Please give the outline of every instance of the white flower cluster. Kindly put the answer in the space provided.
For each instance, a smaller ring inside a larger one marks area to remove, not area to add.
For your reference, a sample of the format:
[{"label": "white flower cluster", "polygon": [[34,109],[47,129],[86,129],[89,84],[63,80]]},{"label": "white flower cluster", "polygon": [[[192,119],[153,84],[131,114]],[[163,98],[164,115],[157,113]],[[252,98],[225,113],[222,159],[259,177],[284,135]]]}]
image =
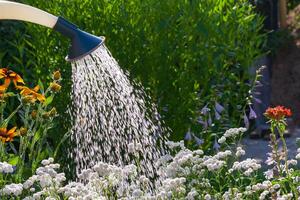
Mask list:
[{"label": "white flower cluster", "polygon": [[247,129],[242,127],[238,128],[233,128],[229,129],[226,131],[225,132],[223,136],[218,140],[218,143],[222,144],[225,143],[228,138],[235,137],[247,131]]},{"label": "white flower cluster", "polygon": [[171,141],[167,141],[166,144],[170,149],[174,149],[179,148],[184,149],[185,148],[184,141],[176,142]]},{"label": "white flower cluster", "polygon": [[[54,164],[53,157],[42,161],[42,166],[36,170],[36,174],[32,176],[22,184],[9,184],[4,186],[0,191],[0,200],[3,197],[14,198],[26,200],[37,200],[41,199],[52,200],[60,199],[79,200],[109,200],[113,199],[124,200],[165,200],[169,199],[190,200],[205,199],[203,200],[222,199],[226,200],[259,199],[269,199],[273,198],[278,199],[287,200],[295,198],[292,193],[287,193],[277,181],[281,181],[282,177],[275,179],[274,176],[278,177],[278,172],[271,169],[265,172],[266,181],[258,182],[255,172],[261,169],[261,165],[257,160],[248,158],[244,160],[237,160],[246,153],[241,147],[237,147],[234,151],[229,150],[221,151],[213,155],[205,155],[203,151],[199,149],[193,151],[185,148],[183,140],[180,142],[168,142],[168,144],[173,150],[173,152],[160,157],[155,164],[158,168],[157,175],[157,180],[149,180],[146,174],[138,174],[138,166],[131,164],[124,166],[118,166],[102,162],[98,163],[93,167],[82,171],[78,177],[80,182],[69,182],[65,183],[66,179],[64,173],[58,173],[59,164]],[[292,175],[290,178],[295,186],[295,190],[300,190],[300,177]],[[226,131],[226,137],[231,137],[238,134],[245,129],[230,129],[230,131]],[[12,166],[6,163],[0,165],[3,174],[12,172]],[[133,153],[139,151],[140,147],[135,144],[129,144]],[[297,160],[288,160],[289,167],[293,167],[297,164]],[[289,169],[291,175],[293,170]]]},{"label": "white flower cluster", "polygon": [[239,127],[241,128],[232,128],[227,130],[224,135],[226,138],[233,137],[237,136],[238,135],[247,131],[247,129],[243,127]]},{"label": "white flower cluster", "polygon": [[242,200],[242,195],[244,195],[240,192],[239,191],[237,188],[229,188],[229,190],[224,193],[222,197],[222,199],[227,200],[233,200],[231,199],[238,200]]},{"label": "white flower cluster", "polygon": [[254,184],[256,185],[248,186],[245,191],[244,194],[252,196],[253,194],[259,192],[259,200],[271,199],[282,200],[290,200],[293,198],[293,194],[291,193],[285,194],[281,194],[280,191],[281,187],[279,183],[273,184],[272,182],[268,181],[263,181],[265,182]]},{"label": "white flower cluster", "polygon": [[9,196],[12,195],[17,196],[21,195],[21,194],[23,190],[23,188],[22,184],[13,184],[15,183],[7,185],[1,190],[1,195],[5,195]]},{"label": "white flower cluster", "polygon": [[261,164],[259,164],[257,160],[248,158],[246,160],[239,162],[234,162],[233,166],[232,167],[229,171],[232,172],[238,170],[242,170],[244,175],[249,176],[254,172],[261,168]]},{"label": "white flower cluster", "polygon": [[0,173],[8,174],[9,173],[13,173],[14,169],[13,171],[13,166],[9,164],[6,162],[0,162]]},{"label": "white flower cluster", "polygon": [[20,196],[24,190],[31,195],[27,195],[23,200],[35,200],[44,199],[44,197],[49,199],[58,197],[57,190],[63,183],[66,179],[64,173],[57,173],[56,170],[60,168],[59,164],[53,164],[54,158],[50,158],[42,161],[43,167],[39,167],[36,171],[36,175],[33,175],[22,184],[14,184],[6,185],[1,191],[1,196],[9,195]]},{"label": "white flower cluster", "polygon": [[297,154],[295,158],[298,160],[300,160],[300,148],[297,149]]},{"label": "white flower cluster", "polygon": [[245,151],[241,148],[243,147],[237,147],[236,152],[236,154],[234,154],[238,157],[242,157],[241,156],[245,155]]}]

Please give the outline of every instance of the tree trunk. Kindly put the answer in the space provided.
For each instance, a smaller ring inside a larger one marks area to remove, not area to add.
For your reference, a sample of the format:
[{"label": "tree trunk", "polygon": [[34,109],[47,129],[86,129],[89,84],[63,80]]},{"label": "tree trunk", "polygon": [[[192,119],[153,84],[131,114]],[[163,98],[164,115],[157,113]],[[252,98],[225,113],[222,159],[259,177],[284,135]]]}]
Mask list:
[{"label": "tree trunk", "polygon": [[279,16],[280,24],[280,28],[286,28],[287,26],[286,18],[287,14],[287,1],[285,0],[279,0]]}]

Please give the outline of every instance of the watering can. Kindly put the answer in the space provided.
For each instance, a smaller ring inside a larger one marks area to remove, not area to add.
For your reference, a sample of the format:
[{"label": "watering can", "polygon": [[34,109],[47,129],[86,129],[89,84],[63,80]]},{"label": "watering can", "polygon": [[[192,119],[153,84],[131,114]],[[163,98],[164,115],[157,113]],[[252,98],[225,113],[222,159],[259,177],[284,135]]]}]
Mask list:
[{"label": "watering can", "polygon": [[80,59],[91,53],[103,44],[105,38],[103,36],[99,37],[95,36],[84,31],[80,29],[74,24],[68,21],[62,17],[58,17],[44,11],[31,6],[4,0],[0,0],[0,20],[18,20],[30,22],[48,27],[57,31],[71,40],[71,44],[69,50],[69,52],[66,58],[67,61],[75,61]]}]

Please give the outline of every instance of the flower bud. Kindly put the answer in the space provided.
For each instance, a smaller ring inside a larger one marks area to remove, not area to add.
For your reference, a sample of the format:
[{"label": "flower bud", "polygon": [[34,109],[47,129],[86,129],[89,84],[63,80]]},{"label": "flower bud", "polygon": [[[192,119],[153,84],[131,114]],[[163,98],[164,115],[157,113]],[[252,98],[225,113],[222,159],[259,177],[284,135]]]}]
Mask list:
[{"label": "flower bud", "polygon": [[50,116],[50,112],[46,112],[42,114],[42,116],[44,119],[48,119]]},{"label": "flower bud", "polygon": [[61,79],[61,75],[60,71],[55,71],[53,74],[54,81],[55,80],[60,80]]},{"label": "flower bud", "polygon": [[50,84],[50,88],[53,92],[57,92],[61,90],[61,86],[58,84],[54,82]]},{"label": "flower bud", "polygon": [[26,104],[34,104],[36,100],[33,96],[29,95],[28,95],[26,96],[25,96],[22,98],[22,102]]},{"label": "flower bud", "polygon": [[57,113],[56,108],[53,107],[49,112],[50,117],[54,117]]},{"label": "flower bud", "polygon": [[28,131],[27,128],[21,127],[19,131],[20,133],[20,135],[25,135],[27,132]]},{"label": "flower bud", "polygon": [[37,111],[35,110],[33,110],[31,114],[31,116],[34,120],[37,116]]}]

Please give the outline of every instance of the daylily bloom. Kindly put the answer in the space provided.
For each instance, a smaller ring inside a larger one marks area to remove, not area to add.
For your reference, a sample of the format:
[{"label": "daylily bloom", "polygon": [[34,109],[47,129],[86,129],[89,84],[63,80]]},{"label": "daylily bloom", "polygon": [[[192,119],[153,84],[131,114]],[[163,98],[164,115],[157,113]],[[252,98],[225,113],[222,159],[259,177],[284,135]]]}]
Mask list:
[{"label": "daylily bloom", "polygon": [[37,86],[32,89],[29,88],[25,86],[18,86],[17,88],[21,90],[20,94],[24,97],[25,100],[31,103],[33,103],[37,100],[41,101],[39,102],[44,102],[46,98],[45,97],[45,96],[39,93],[38,92],[39,88],[40,90],[39,86]]},{"label": "daylily bloom", "polygon": [[16,135],[17,137],[16,130],[17,127],[13,127],[12,129],[8,130],[6,129],[8,128],[0,128],[0,139],[3,143],[8,142],[14,141],[13,140],[13,139]]},{"label": "daylily bloom", "polygon": [[18,85],[18,83],[20,83],[24,85],[25,84],[23,80],[20,75],[19,75],[13,71],[6,68],[2,68],[1,70],[0,68],[0,79],[3,79],[4,77],[4,84],[0,86],[7,88],[9,85],[12,80],[16,88]]}]

